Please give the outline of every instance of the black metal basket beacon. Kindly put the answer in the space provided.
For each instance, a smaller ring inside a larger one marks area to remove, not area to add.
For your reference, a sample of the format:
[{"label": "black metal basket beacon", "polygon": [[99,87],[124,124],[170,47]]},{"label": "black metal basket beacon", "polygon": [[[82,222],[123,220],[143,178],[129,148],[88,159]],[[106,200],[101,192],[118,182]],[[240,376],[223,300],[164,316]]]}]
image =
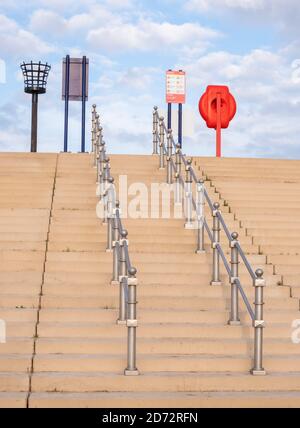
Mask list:
[{"label": "black metal basket beacon", "polygon": [[28,63],[23,62],[20,66],[24,77],[24,89],[25,93],[32,94],[32,116],[31,139],[31,152],[37,152],[37,123],[38,101],[38,95],[46,93],[47,80],[51,67],[48,63],[34,62],[32,61]]}]

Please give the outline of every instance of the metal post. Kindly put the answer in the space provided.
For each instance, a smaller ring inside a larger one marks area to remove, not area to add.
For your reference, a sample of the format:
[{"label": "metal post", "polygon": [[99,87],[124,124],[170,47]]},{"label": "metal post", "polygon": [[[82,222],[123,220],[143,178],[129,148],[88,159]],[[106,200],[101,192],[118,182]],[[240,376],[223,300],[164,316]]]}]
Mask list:
[{"label": "metal post", "polygon": [[238,287],[236,283],[236,279],[238,279],[239,275],[239,254],[237,246],[238,233],[234,232],[231,234],[232,240],[230,243],[231,253],[231,275],[230,279],[231,287],[231,307],[230,318],[228,324],[231,325],[240,325],[241,323],[239,317],[239,292]]},{"label": "metal post", "polygon": [[168,184],[172,184],[172,163],[171,165],[172,157],[172,130],[170,129],[168,129],[167,142],[167,182]]},{"label": "metal post", "polygon": [[172,104],[170,103],[168,103],[168,129],[172,129]]},{"label": "metal post", "polygon": [[182,117],[182,105],[181,102],[178,106],[178,143],[182,149]]},{"label": "metal post", "polygon": [[160,149],[160,165],[159,169],[164,169],[165,167],[164,148],[164,138],[165,134],[164,125],[164,118],[162,117],[159,118],[160,136],[160,141],[159,145]]},{"label": "metal post", "polygon": [[263,330],[265,326],[265,323],[263,319],[263,307],[264,303],[263,294],[263,290],[266,284],[265,280],[263,278],[263,269],[257,269],[255,273],[257,278],[253,282],[255,289],[255,319],[253,323],[254,331],[254,366],[251,372],[254,375],[266,375],[266,372],[263,367]]},{"label": "metal post", "polygon": [[96,148],[95,146],[96,154],[96,158],[98,162],[98,159],[100,147],[102,137],[101,134],[101,128],[102,130],[101,126],[98,132],[97,130],[96,139]]},{"label": "metal post", "polygon": [[116,201],[116,207],[114,211],[113,222],[113,277],[111,283],[111,285],[119,285],[119,261],[120,255],[119,257],[120,246],[119,239],[120,241],[119,227],[117,213],[120,215],[119,201]]},{"label": "metal post", "polygon": [[176,183],[175,192],[175,205],[181,205],[182,203],[182,189],[180,181],[181,169],[181,155],[180,157],[181,151],[180,147],[177,143],[175,153],[175,165],[176,169],[175,176]]},{"label": "metal post", "polygon": [[82,67],[82,131],[81,148],[81,152],[84,153],[85,151],[85,132],[86,112],[86,80],[87,64],[87,60],[86,56],[83,56]]},{"label": "metal post", "polygon": [[136,366],[136,330],[138,325],[137,316],[137,294],[136,290],[138,283],[136,276],[137,270],[133,267],[128,272],[129,276],[128,280],[128,314],[126,323],[128,331],[127,357],[127,367],[124,373],[125,375],[130,376],[139,375],[139,372]]},{"label": "metal post", "polygon": [[96,183],[100,183],[99,179],[100,175],[100,141],[100,132],[98,132],[96,138],[96,148],[95,146],[96,154],[96,158],[97,176]]},{"label": "metal post", "polygon": [[105,224],[107,223],[108,215],[108,206],[107,208],[108,195],[107,193],[109,180],[110,174],[110,170],[109,172],[110,167],[109,163],[110,159],[106,157],[105,162],[105,163],[103,167],[103,191],[102,196],[103,194],[104,213],[104,217],[103,224]]},{"label": "metal post", "polygon": [[211,285],[221,285],[220,276],[220,264],[219,253],[217,248],[217,244],[219,244],[220,240],[220,222],[218,217],[217,214],[219,211],[219,202],[218,204],[217,202],[213,204],[214,211],[213,209],[213,239],[214,241],[212,245],[213,251],[213,269]]},{"label": "metal post", "polygon": [[100,125],[99,121],[100,117],[99,114],[96,114],[95,117],[95,124],[94,133],[95,137],[94,144],[94,167],[96,167],[97,159],[96,141],[96,137],[97,137],[98,133],[100,130],[99,125]]},{"label": "metal post", "polygon": [[175,150],[176,158],[175,162],[176,166],[176,172],[179,174],[181,174],[181,149],[179,145],[180,144],[176,144],[176,152]]},{"label": "metal post", "polygon": [[205,214],[204,209],[205,205],[204,190],[204,182],[203,180],[199,180],[197,184],[197,224],[198,228],[197,232],[197,249],[195,253],[200,254],[205,252],[204,243],[204,224]]},{"label": "metal post", "polygon": [[120,268],[119,283],[120,287],[119,294],[119,317],[116,324],[122,325],[126,325],[126,304],[125,283],[123,282],[127,281],[127,267],[126,263],[125,244],[128,243],[127,238],[128,234],[127,230],[123,230],[121,233],[120,245],[119,258],[119,270]]},{"label": "metal post", "polygon": [[156,106],[154,107],[153,116],[153,154],[158,154],[158,116],[158,107]]},{"label": "metal post", "polygon": [[91,153],[94,153],[95,147],[95,136],[96,138],[95,129],[95,117],[97,113],[96,112],[96,104],[93,104],[92,109],[92,132],[91,149]]},{"label": "metal post", "polygon": [[194,225],[192,221],[192,181],[191,168],[192,160],[188,158],[187,162],[186,171],[185,192],[185,211],[186,219],[185,228],[188,229],[194,229]]},{"label": "metal post", "polygon": [[98,165],[99,173],[98,171],[99,176],[100,192],[100,194],[102,194],[104,190],[104,164],[106,156],[105,153],[105,144],[103,141],[100,145],[99,150],[99,156]]},{"label": "metal post", "polygon": [[68,54],[66,57],[66,65],[65,86],[65,112],[64,133],[64,152],[68,152],[68,131],[69,111],[69,98],[70,78],[70,57]]},{"label": "metal post", "polygon": [[32,97],[32,114],[31,133],[31,152],[37,152],[37,129],[38,117],[37,119],[38,113],[38,94],[33,92]]},{"label": "metal post", "polygon": [[107,191],[107,243],[107,247],[106,251],[108,252],[112,252],[113,246],[113,217],[114,219],[113,213],[115,197],[114,192],[114,179],[113,177],[109,177],[108,181],[109,185]]}]

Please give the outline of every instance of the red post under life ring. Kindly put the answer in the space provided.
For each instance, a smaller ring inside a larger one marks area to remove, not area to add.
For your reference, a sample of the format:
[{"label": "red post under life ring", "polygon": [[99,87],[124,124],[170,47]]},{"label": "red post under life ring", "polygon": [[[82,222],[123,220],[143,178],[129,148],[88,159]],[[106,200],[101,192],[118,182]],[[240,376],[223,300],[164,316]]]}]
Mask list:
[{"label": "red post under life ring", "polygon": [[237,109],[236,102],[233,96],[229,91],[228,86],[220,86],[210,85],[200,99],[199,104],[199,110],[200,114],[205,121],[208,128],[216,129],[217,133],[216,140],[216,144],[217,148],[216,153],[217,157],[221,157],[221,129],[228,128],[230,121],[234,118]]}]

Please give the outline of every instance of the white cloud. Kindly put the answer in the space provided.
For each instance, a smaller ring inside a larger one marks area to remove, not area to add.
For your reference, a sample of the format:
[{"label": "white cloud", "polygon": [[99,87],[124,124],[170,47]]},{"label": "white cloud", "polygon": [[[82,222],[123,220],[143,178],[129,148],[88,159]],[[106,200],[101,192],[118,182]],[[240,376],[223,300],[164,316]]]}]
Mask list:
[{"label": "white cloud", "polygon": [[8,18],[4,15],[0,15],[0,29],[1,47],[2,55],[9,56],[18,56],[21,54],[26,56],[30,53],[31,55],[42,54],[48,54],[54,51],[54,48],[49,44],[45,42],[32,33],[22,28],[14,21]]},{"label": "white cloud", "polygon": [[106,50],[121,51],[128,51],[132,50],[143,51],[150,51],[158,48],[162,50],[173,48],[179,49],[189,44],[196,46],[206,46],[209,41],[219,36],[218,32],[208,28],[203,27],[198,24],[191,23],[177,24],[172,24],[168,22],[159,23],[147,20],[141,20],[135,24],[121,22],[115,25],[108,25],[92,30],[88,34],[87,39],[91,46]]},{"label": "white cloud", "polygon": [[268,25],[272,26],[277,31],[283,31],[287,34],[292,35],[299,34],[300,4],[299,0],[190,0],[184,4],[184,8],[192,12],[207,13],[213,13],[214,15],[218,15],[231,14],[235,19],[240,17],[244,20],[254,24]]},{"label": "white cloud", "polygon": [[82,33],[88,33],[91,29],[98,28],[109,23],[109,25],[121,24],[121,17],[117,13],[113,13],[108,9],[102,5],[96,5],[79,13],[76,13],[67,18],[62,14],[48,8],[46,9],[38,9],[33,12],[31,16],[29,25],[32,31],[46,33],[54,37],[59,36],[68,36],[77,37]]},{"label": "white cloud", "polygon": [[[297,153],[300,157],[300,124],[299,120],[300,98],[300,60],[286,55],[284,50],[276,52],[260,49],[255,49],[245,55],[238,55],[223,51],[210,53],[201,57],[195,62],[186,63],[184,68],[187,72],[188,80],[188,94],[189,103],[193,103],[194,107],[208,84],[224,84],[229,86],[237,101],[238,111],[228,130],[224,131],[224,154],[234,156],[240,155],[291,156]],[[189,147],[191,151],[197,151],[197,140],[208,144],[201,143],[201,149],[207,154],[214,154],[214,131],[206,129],[204,121],[199,116],[196,120],[197,137],[191,140]],[[191,94],[198,94],[191,99]]]},{"label": "white cloud", "polygon": [[187,8],[192,10],[205,11],[213,9],[214,10],[218,10],[215,8],[227,8],[247,10],[259,10],[265,7],[269,0],[191,0],[187,2]]}]

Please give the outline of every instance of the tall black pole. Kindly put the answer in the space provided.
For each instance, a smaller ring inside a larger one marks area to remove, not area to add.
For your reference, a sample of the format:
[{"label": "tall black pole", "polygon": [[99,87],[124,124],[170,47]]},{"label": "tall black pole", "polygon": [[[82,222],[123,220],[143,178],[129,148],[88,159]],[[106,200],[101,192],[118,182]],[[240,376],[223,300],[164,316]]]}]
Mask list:
[{"label": "tall black pole", "polygon": [[81,152],[84,153],[85,151],[85,132],[86,112],[86,74],[87,60],[86,56],[83,57],[82,66],[82,135],[81,148]]},{"label": "tall black pole", "polygon": [[69,106],[69,101],[70,81],[70,57],[68,54],[66,57],[65,79],[65,113],[64,134],[64,152],[68,152],[68,126]]},{"label": "tall black pole", "polygon": [[38,105],[38,95],[37,93],[33,93],[32,96],[32,114],[31,133],[31,152],[37,152],[37,125]]},{"label": "tall black pole", "polygon": [[168,129],[172,129],[172,104],[170,103],[168,103]]},{"label": "tall black pole", "polygon": [[182,147],[182,105],[181,102],[178,106],[178,143],[180,146],[181,149]]}]

